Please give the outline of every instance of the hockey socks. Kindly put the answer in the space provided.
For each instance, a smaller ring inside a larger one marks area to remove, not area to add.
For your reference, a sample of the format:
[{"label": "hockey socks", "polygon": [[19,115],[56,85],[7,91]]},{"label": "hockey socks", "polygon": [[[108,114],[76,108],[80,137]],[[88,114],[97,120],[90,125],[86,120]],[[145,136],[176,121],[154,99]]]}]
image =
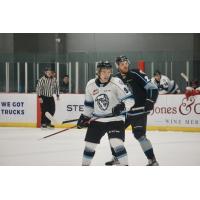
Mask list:
[{"label": "hockey socks", "polygon": [[111,146],[114,151],[115,156],[118,160],[120,164],[121,165],[125,166],[128,165],[128,158],[127,153],[122,140],[114,138],[113,138],[111,139],[110,140],[110,144]]},{"label": "hockey socks", "polygon": [[95,151],[97,144],[88,142],[86,142],[85,148],[83,153],[82,166],[88,166],[90,165],[93,158],[95,154]]},{"label": "hockey socks", "polygon": [[150,141],[150,140],[147,139],[146,136],[143,136],[138,139],[138,140],[141,146],[141,147],[145,154],[148,159],[155,159],[155,156],[153,150],[152,145]]}]

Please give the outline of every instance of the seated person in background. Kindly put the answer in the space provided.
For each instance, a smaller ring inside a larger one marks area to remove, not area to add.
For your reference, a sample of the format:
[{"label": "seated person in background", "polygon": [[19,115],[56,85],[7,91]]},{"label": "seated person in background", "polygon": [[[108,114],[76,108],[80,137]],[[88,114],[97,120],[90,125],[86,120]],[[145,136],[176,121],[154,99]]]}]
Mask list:
[{"label": "seated person in background", "polygon": [[198,80],[194,80],[190,82],[190,86],[194,89],[199,89],[200,91],[200,84]]},{"label": "seated person in background", "polygon": [[161,72],[157,70],[156,72],[155,70],[154,77],[152,77],[151,81],[157,86],[159,90],[159,94],[176,94],[180,93],[179,87],[178,86],[175,82],[174,80],[170,80],[167,76],[161,74]]},{"label": "seated person in background", "polygon": [[60,88],[60,92],[65,93],[69,93],[69,76],[67,75],[65,75],[62,81]]}]

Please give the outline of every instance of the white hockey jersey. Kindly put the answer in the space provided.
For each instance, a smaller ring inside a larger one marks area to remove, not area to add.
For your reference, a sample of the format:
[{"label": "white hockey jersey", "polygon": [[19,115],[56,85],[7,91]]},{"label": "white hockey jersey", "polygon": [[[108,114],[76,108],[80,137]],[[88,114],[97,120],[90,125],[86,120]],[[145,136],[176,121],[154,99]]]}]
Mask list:
[{"label": "white hockey jersey", "polygon": [[154,77],[151,79],[151,83],[152,82],[157,86],[159,90],[159,94],[171,94],[180,93],[179,90],[178,86],[175,82],[174,80],[170,80],[167,76],[161,75],[161,77],[160,82],[157,82]]},{"label": "white hockey jersey", "polygon": [[89,117],[102,117],[95,121],[107,122],[110,121],[121,121],[121,120],[125,121],[125,116],[123,115],[113,117],[105,118],[105,116],[112,113],[112,108],[121,102],[124,102],[125,104],[126,111],[129,111],[131,107],[133,107],[135,102],[133,96],[126,85],[121,81],[121,79],[112,76],[111,81],[105,84],[101,84],[98,79],[92,79],[87,83],[85,95],[85,101],[84,103],[85,107],[84,112],[83,114]]}]

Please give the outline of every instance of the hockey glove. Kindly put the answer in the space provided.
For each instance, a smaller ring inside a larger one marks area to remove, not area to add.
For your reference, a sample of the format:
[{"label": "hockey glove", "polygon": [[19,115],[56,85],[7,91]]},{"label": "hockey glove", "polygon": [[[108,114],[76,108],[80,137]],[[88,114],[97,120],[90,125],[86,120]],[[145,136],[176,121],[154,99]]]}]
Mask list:
[{"label": "hockey glove", "polygon": [[116,105],[116,106],[112,108],[112,114],[115,116],[120,115],[121,112],[124,111],[125,107],[125,104],[122,102]]},{"label": "hockey glove", "polygon": [[154,103],[156,103],[150,99],[146,99],[145,105],[145,109],[144,107],[145,111],[149,111],[153,110],[154,107]]},{"label": "hockey glove", "polygon": [[89,123],[88,123],[91,118],[88,117],[82,114],[81,114],[78,120],[77,124],[77,128],[80,129],[84,127],[88,127]]}]

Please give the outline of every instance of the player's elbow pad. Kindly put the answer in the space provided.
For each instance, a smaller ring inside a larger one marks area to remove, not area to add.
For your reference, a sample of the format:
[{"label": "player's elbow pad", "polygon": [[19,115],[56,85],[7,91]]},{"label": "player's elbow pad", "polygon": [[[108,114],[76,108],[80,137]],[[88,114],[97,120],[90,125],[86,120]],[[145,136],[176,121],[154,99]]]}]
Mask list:
[{"label": "player's elbow pad", "polygon": [[152,101],[156,102],[156,101],[158,97],[159,91],[158,92],[158,87],[154,84],[151,82],[149,82],[145,87],[145,88],[147,92],[147,98],[152,100]]},{"label": "player's elbow pad", "polygon": [[150,99],[155,102],[156,102],[156,101],[158,97],[159,92],[158,89],[152,89],[154,90],[150,91],[150,94],[148,94],[149,99]]}]

